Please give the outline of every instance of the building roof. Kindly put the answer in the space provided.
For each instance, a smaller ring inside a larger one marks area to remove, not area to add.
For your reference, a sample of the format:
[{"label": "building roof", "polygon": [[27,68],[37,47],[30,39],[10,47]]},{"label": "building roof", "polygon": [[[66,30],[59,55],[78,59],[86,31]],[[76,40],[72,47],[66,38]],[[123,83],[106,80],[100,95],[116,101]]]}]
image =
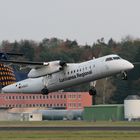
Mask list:
[{"label": "building roof", "polygon": [[125,100],[140,100],[140,96],[136,95],[130,95],[126,97]]}]

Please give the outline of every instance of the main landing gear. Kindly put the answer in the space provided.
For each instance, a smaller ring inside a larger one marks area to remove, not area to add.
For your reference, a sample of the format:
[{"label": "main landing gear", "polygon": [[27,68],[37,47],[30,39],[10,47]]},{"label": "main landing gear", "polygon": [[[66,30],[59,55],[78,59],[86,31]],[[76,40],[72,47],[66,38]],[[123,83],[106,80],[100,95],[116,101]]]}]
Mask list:
[{"label": "main landing gear", "polygon": [[92,97],[92,105],[95,105],[96,103],[96,96],[97,92],[95,88],[96,87],[92,87],[89,91],[89,95]]},{"label": "main landing gear", "polygon": [[94,96],[96,96],[97,92],[95,88],[96,87],[92,87],[89,91],[89,95]]},{"label": "main landing gear", "polygon": [[49,93],[48,89],[46,87],[42,89],[41,92],[42,95],[48,95]]},{"label": "main landing gear", "polygon": [[91,89],[89,91],[89,95],[94,96],[96,96],[97,92],[95,88],[96,84],[96,81],[92,81],[91,83],[90,81],[90,85]]},{"label": "main landing gear", "polygon": [[124,70],[121,74],[121,79],[123,80],[127,80],[128,79],[127,74]]}]

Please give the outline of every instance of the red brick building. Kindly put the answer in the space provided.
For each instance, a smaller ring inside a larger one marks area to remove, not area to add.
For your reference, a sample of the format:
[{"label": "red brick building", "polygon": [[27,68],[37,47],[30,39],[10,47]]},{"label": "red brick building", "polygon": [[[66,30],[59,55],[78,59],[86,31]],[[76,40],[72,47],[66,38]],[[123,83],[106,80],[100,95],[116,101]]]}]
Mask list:
[{"label": "red brick building", "polygon": [[15,108],[25,108],[38,107],[55,108],[61,108],[69,110],[78,109],[83,109],[85,105],[86,106],[91,106],[92,104],[92,98],[89,94],[88,92],[55,92],[53,93],[48,94],[50,95],[34,94],[0,94],[0,107]]}]

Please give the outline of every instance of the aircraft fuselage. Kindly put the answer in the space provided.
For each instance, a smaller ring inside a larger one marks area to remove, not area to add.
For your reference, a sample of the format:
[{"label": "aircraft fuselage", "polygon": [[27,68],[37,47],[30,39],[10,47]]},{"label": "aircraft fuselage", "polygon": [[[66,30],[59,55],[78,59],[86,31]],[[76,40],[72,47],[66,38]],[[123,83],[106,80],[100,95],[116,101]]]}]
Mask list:
[{"label": "aircraft fuselage", "polygon": [[31,92],[36,93],[40,92],[43,88],[45,88],[49,91],[47,92],[51,92],[67,88],[84,83],[90,82],[93,81],[110,76],[115,75],[124,71],[127,71],[133,68],[135,66],[128,61],[123,59],[116,55],[110,55],[106,56],[98,58],[84,62],[80,63],[69,63],[61,70],[55,73],[36,78],[29,78],[25,80],[21,81],[5,87],[1,90],[4,92],[24,93],[28,93]]}]

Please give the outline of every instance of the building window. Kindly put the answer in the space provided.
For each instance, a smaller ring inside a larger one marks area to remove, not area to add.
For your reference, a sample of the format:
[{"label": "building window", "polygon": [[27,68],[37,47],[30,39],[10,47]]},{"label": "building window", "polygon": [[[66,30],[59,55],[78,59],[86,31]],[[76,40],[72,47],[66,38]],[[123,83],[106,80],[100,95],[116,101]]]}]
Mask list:
[{"label": "building window", "polygon": [[81,95],[78,95],[78,98],[81,99]]}]

